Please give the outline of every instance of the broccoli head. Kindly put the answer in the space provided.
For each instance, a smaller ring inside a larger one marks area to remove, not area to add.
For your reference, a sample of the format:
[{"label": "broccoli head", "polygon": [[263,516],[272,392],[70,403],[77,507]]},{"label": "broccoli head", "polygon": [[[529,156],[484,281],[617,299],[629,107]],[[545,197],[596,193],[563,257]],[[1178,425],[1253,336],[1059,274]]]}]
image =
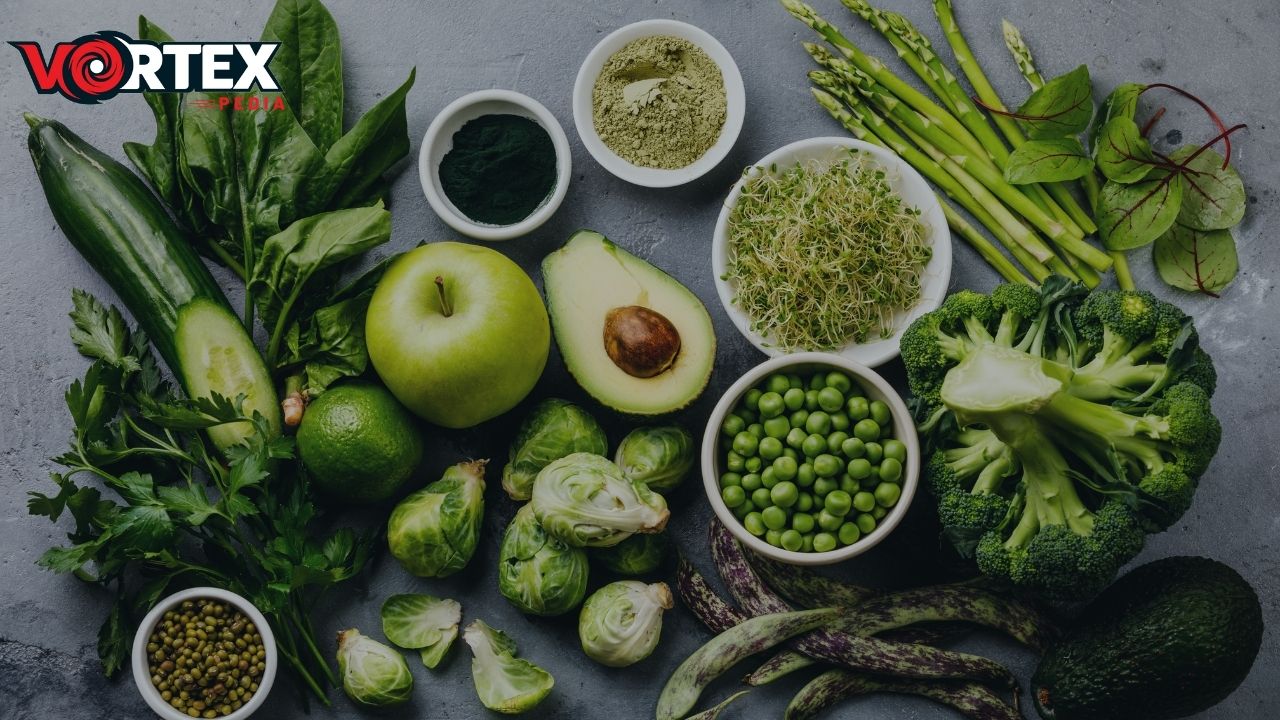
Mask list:
[{"label": "broccoli head", "polygon": [[937,500],[944,534],[963,555],[974,557],[981,572],[1053,600],[1087,599],[1111,581],[1118,569],[1141,550],[1146,533],[1167,529],[1189,509],[1200,477],[1217,450],[1222,430],[1209,405],[1217,377],[1186,313],[1146,292],[1094,291],[1054,276],[1037,291],[1022,285],[1003,285],[988,295],[966,291],[952,296],[940,308],[919,318],[903,335],[902,354],[911,388],[929,421],[930,458],[924,474]]}]

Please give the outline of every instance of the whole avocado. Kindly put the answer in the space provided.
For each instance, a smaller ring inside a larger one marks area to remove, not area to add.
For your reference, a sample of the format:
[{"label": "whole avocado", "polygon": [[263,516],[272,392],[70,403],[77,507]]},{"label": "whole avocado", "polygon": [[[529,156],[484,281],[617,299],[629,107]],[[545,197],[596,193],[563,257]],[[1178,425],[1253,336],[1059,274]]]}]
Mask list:
[{"label": "whole avocado", "polygon": [[1031,682],[1037,711],[1046,720],[1173,720],[1207,710],[1231,694],[1247,676],[1260,647],[1263,631],[1262,609],[1254,589],[1231,567],[1205,557],[1170,557],[1141,566],[1114,583],[1088,607],[1069,631],[1045,654]]}]

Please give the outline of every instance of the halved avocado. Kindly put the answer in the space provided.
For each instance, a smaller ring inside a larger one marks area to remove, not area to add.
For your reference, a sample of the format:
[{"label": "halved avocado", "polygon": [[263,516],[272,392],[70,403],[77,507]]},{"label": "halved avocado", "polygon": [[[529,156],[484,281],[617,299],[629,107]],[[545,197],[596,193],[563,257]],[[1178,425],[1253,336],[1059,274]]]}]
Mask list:
[{"label": "halved avocado", "polygon": [[544,258],[542,269],[553,331],[569,372],[588,393],[605,405],[621,412],[639,415],[657,415],[681,409],[700,396],[711,375],[715,353],[715,334],[707,310],[694,294],[669,275],[615,245],[598,232],[580,230],[563,247]]}]

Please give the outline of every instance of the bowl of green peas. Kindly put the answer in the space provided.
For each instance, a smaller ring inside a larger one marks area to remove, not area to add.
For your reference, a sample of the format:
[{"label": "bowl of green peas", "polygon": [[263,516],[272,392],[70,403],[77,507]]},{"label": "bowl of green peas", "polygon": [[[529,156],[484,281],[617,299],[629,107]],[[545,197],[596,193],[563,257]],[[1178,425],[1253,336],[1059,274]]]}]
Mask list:
[{"label": "bowl of green peas", "polygon": [[799,353],[773,358],[750,370],[728,389],[714,409],[703,437],[702,468],[706,493],[720,521],[748,548],[778,561],[800,565],[824,565],[847,560],[869,550],[891,533],[905,514],[917,487],[921,459],[916,431],[908,408],[889,383],[872,369],[838,355],[823,353]]}]

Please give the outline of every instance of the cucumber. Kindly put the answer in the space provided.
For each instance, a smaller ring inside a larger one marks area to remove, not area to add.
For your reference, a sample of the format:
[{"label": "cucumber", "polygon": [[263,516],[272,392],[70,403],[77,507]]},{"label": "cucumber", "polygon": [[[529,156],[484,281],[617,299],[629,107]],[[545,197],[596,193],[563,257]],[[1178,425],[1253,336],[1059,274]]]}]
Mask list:
[{"label": "cucumber", "polygon": [[[260,411],[277,434],[281,425],[278,398],[263,359],[209,271],[169,215],[139,177],[123,165],[84,141],[60,123],[27,114],[29,150],[55,220],[73,245],[116,292],[190,397],[206,397],[215,392],[233,399],[244,393],[246,412]],[[211,428],[209,438],[222,449],[240,442],[252,429],[246,422]]]}]

